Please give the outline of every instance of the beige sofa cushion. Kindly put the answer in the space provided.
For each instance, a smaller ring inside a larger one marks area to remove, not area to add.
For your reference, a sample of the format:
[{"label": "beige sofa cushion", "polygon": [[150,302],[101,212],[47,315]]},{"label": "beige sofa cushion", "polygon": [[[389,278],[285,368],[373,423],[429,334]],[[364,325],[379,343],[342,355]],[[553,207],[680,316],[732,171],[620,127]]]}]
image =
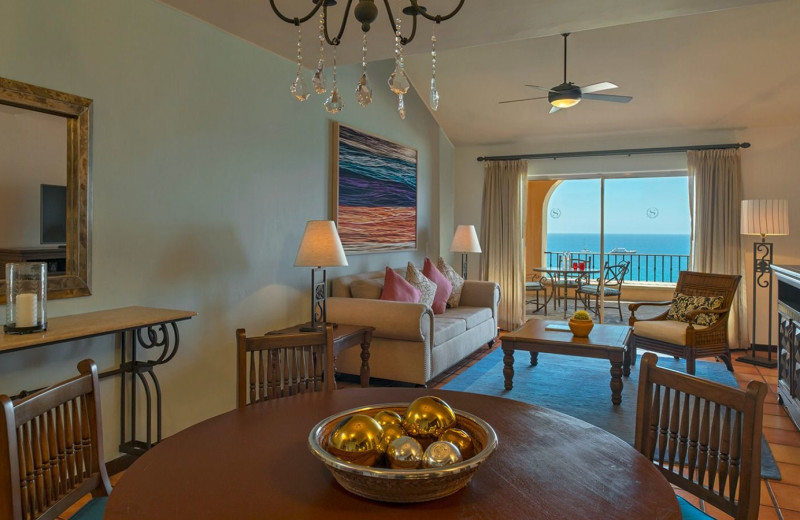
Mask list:
[{"label": "beige sofa cushion", "polygon": [[464,319],[456,318],[448,318],[438,314],[434,321],[434,332],[433,336],[434,342],[434,347],[444,343],[464,333],[467,329],[466,322]]},{"label": "beige sofa cushion", "polygon": [[[657,340],[679,345],[686,346],[686,332],[688,324],[684,322],[668,320],[655,320],[651,321],[636,321],[634,324],[633,333],[638,336]],[[708,327],[702,326],[693,326],[697,330],[705,329]]]},{"label": "beige sofa cushion", "polygon": [[[458,318],[466,321],[466,329],[470,329],[487,320],[492,320],[492,313],[490,308],[482,307],[463,307],[447,309],[445,313],[440,317],[449,318]],[[435,317],[438,321],[439,316]]]},{"label": "beige sofa cushion", "polygon": [[384,284],[384,279],[359,279],[353,281],[350,285],[350,292],[353,298],[380,299]]}]

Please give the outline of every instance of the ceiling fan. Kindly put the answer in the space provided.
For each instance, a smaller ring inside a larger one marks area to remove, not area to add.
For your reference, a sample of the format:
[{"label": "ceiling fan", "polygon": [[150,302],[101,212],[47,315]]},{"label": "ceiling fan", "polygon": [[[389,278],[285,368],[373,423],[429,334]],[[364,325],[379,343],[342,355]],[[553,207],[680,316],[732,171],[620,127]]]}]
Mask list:
[{"label": "ceiling fan", "polygon": [[567,81],[567,38],[571,33],[562,33],[564,40],[564,83],[551,88],[547,88],[535,85],[525,85],[525,86],[548,92],[547,96],[536,97],[505,101],[500,101],[501,104],[542,99],[547,99],[552,106],[550,113],[556,112],[564,108],[568,108],[577,104],[583,99],[624,103],[631,101],[633,97],[627,96],[600,94],[595,93],[599,91],[617,88],[617,85],[609,82],[603,82],[581,87]]}]

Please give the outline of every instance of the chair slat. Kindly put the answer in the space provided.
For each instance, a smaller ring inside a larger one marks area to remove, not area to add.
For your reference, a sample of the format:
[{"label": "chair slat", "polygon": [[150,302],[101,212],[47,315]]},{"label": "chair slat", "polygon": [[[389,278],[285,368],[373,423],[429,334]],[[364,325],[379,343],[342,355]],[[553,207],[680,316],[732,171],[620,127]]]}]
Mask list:
[{"label": "chair slat", "polygon": [[742,412],[736,411],[734,415],[734,419],[732,432],[730,458],[731,458],[729,486],[728,494],[733,498],[737,498],[738,484],[738,480],[740,471],[742,434]]},{"label": "chair slat", "polygon": [[699,456],[698,446],[699,442],[699,432],[700,416],[701,400],[699,396],[695,396],[693,402],[691,423],[689,435],[689,468],[687,477],[690,481],[694,479],[695,471],[697,467]]},{"label": "chair slat", "polygon": [[679,410],[681,395],[677,390],[672,401],[669,426],[669,453],[668,458],[670,471],[674,470],[677,451],[677,444],[679,428]]},{"label": "chair slat", "polygon": [[659,431],[659,463],[663,465],[666,458],[668,439],[668,427],[669,423],[668,420],[670,412],[670,397],[671,389],[665,386],[663,394],[663,399],[661,407],[661,416],[659,422],[660,426]]},{"label": "chair slat", "polygon": [[715,484],[720,462],[719,458],[720,444],[721,412],[721,408],[719,404],[714,405],[714,412],[711,427],[709,450],[708,475],[708,488],[713,489]]},{"label": "chair slat", "polygon": [[679,473],[683,474],[685,470],[687,457],[688,445],[690,397],[690,396],[687,392],[683,394],[684,399],[681,408],[680,431],[679,445],[678,448]]}]

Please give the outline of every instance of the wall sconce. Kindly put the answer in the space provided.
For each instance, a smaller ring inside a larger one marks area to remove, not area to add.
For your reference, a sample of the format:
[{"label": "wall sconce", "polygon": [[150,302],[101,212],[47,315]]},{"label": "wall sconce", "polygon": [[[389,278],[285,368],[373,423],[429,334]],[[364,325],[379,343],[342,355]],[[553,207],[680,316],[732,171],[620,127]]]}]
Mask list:
[{"label": "wall sconce", "polygon": [[[326,306],[327,284],[325,267],[340,266],[347,266],[348,263],[334,222],[329,220],[313,220],[307,222],[294,265],[300,267],[312,267],[311,276],[312,297],[311,302],[311,321],[309,326],[301,327],[301,331],[318,331],[323,330],[326,319]],[[321,269],[321,279],[316,276]]]},{"label": "wall sconce", "polygon": [[473,225],[458,225],[450,247],[450,252],[462,253],[462,277],[467,280],[467,253],[480,253],[482,252],[475,229]]}]

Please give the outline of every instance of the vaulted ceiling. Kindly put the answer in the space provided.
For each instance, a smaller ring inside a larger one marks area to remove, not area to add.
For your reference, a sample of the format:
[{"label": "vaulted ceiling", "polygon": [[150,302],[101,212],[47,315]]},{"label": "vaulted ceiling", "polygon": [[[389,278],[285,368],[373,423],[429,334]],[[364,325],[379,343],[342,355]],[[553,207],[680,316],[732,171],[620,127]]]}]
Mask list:
[{"label": "vaulted ceiling", "polygon": [[[800,30],[800,0],[563,0],[467,0],[460,14],[437,27],[437,81],[442,100],[434,116],[455,145],[520,143],[572,137],[729,129],[800,124]],[[163,2],[293,61],[296,50],[296,28],[275,18],[266,0],[162,0]],[[551,87],[563,82],[563,32],[570,32],[567,79],[579,86],[609,80],[620,87],[603,93],[634,96],[633,102],[622,104],[584,100],[575,107],[550,115],[547,99],[507,104],[498,101],[537,96],[525,83]],[[430,23],[421,23],[415,40],[406,48],[408,77],[426,101],[430,79]],[[381,13],[369,34],[369,60],[391,58],[393,40],[382,2],[376,2]],[[339,63],[360,62],[361,37],[355,20],[350,22],[338,52]],[[309,22],[302,27],[306,57],[316,55],[316,23]],[[448,11],[457,4],[456,0],[421,1],[434,13]],[[287,15],[300,16],[295,0],[274,0]],[[330,9],[332,18],[339,20],[342,2]],[[396,13],[407,2],[389,0]],[[303,10],[311,7],[311,0],[302,2]]]}]

